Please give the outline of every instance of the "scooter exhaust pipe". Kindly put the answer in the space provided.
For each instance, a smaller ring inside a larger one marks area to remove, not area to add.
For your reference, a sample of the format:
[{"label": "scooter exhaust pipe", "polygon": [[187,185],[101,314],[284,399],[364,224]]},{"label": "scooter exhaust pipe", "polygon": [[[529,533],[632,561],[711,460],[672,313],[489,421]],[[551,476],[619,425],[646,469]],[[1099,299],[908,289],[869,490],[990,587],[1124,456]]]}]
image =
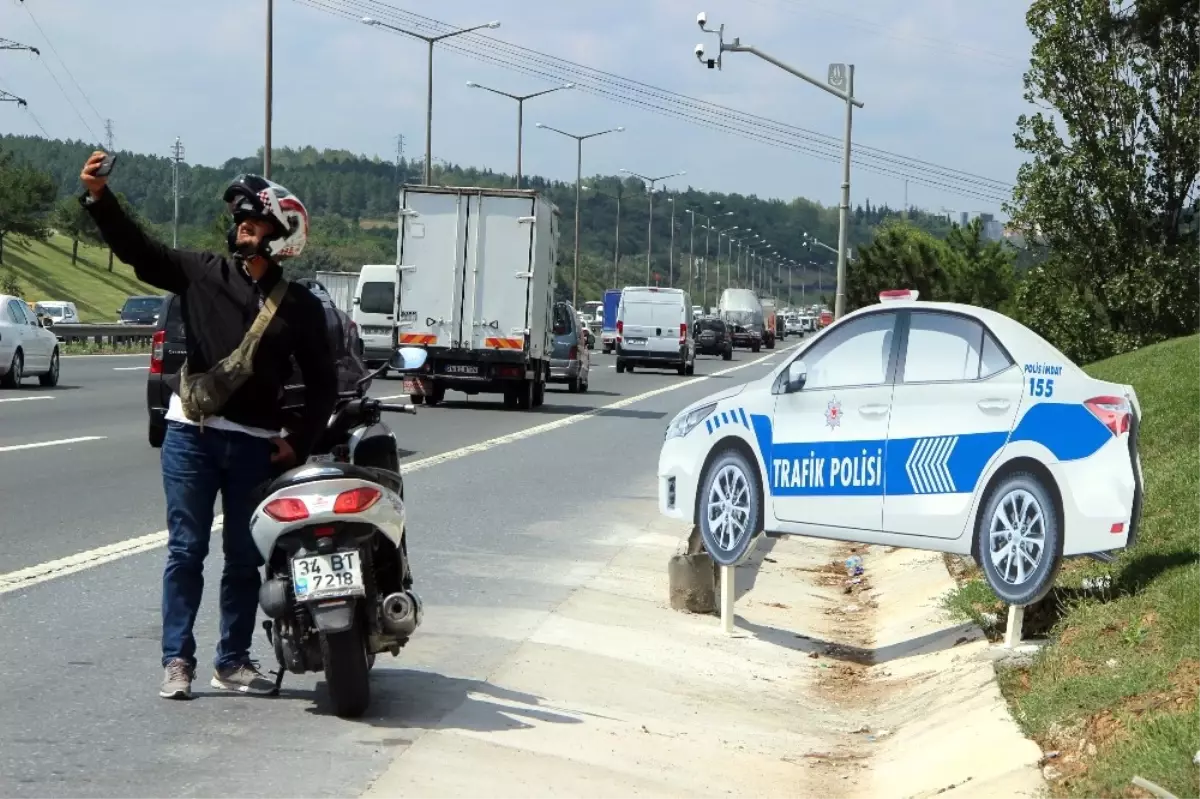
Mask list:
[{"label": "scooter exhaust pipe", "polygon": [[382,625],[389,633],[402,637],[408,637],[418,628],[422,620],[423,612],[422,601],[416,592],[407,590],[389,595],[382,602]]}]

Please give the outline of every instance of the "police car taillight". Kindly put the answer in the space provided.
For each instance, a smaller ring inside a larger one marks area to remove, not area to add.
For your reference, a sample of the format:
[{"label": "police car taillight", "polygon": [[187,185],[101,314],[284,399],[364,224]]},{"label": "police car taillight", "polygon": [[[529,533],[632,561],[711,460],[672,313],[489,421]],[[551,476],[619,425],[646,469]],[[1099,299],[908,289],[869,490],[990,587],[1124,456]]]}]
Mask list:
[{"label": "police car taillight", "polygon": [[897,289],[895,290],[889,290],[881,291],[879,295],[879,301],[882,303],[900,301],[916,301],[919,295],[919,291],[910,289]]},{"label": "police car taillight", "polygon": [[1131,418],[1131,409],[1129,404],[1124,398],[1113,396],[1099,396],[1085,401],[1083,405],[1116,436],[1129,431]]}]

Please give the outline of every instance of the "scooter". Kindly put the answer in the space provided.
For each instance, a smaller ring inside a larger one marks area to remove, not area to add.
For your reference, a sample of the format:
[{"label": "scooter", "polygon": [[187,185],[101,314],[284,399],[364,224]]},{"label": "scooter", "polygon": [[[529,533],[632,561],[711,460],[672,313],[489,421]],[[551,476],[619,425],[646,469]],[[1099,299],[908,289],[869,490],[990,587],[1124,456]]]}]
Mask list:
[{"label": "scooter", "polygon": [[406,372],[422,368],[427,357],[423,348],[399,348],[387,364],[361,380],[354,397],[341,399],[310,461],[279,476],[268,487],[250,522],[251,534],[266,564],[258,601],[268,620],[262,623],[280,664],[275,674],[277,692],[286,671],[298,674],[322,670],[335,714],[347,718],[362,716],[370,702],[369,672],[378,653],[389,652],[395,657],[422,621],[422,602],[414,590],[406,549],[404,491],[395,437],[382,419],[383,412],[417,413],[412,405],[389,404],[366,396],[362,385],[386,370]]}]

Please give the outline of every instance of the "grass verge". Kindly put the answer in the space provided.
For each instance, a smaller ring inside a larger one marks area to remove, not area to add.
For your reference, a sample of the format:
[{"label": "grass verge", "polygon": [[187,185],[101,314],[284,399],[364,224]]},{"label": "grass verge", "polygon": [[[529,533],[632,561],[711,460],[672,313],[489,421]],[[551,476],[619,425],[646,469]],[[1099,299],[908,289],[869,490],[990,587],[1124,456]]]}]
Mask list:
[{"label": "grass verge", "polygon": [[0,276],[10,275],[15,277],[24,299],[31,302],[46,300],[70,301],[75,303],[82,323],[101,323],[117,321],[117,312],[128,296],[163,293],[137,280],[132,268],[114,259],[112,272],[108,271],[108,249],[80,244],[76,263],[72,266],[72,240],[56,235],[46,242],[28,242],[6,237]]},{"label": "grass verge", "polygon": [[[1200,771],[1192,761],[1200,749],[1200,718],[1197,714],[1197,694],[1200,689],[1200,451],[1200,337],[1190,335],[1087,366],[1093,377],[1134,385],[1143,409],[1140,449],[1146,483],[1146,501],[1138,543],[1110,565],[1079,559],[1065,564],[1051,601],[1050,643],[1028,666],[1000,670],[1000,685],[1020,726],[1048,752],[1057,752],[1046,768],[1053,797],[1149,796],[1129,782],[1136,774],[1180,796],[1200,796]],[[993,635],[1001,632],[1005,608],[975,574],[965,574],[961,586],[946,599],[946,607],[957,617],[973,619]]]}]

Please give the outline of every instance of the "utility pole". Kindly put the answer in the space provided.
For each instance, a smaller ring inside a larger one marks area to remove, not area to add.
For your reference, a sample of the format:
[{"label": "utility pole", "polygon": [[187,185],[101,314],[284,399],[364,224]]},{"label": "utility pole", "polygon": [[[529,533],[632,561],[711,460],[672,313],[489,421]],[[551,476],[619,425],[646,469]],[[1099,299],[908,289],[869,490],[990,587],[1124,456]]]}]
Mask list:
[{"label": "utility pole", "polygon": [[266,44],[265,55],[266,59],[265,80],[265,133],[263,157],[263,177],[269,180],[271,171],[273,86],[273,0],[266,0]]},{"label": "utility pole", "polygon": [[750,45],[742,45],[739,38],[734,38],[731,44],[724,40],[724,23],[714,30],[708,27],[707,16],[702,12],[697,18],[697,23],[702,31],[716,35],[720,41],[717,59],[705,58],[703,45],[697,45],[694,52],[699,62],[710,69],[721,69],[723,52],[742,52],[749,53],[838,98],[846,103],[846,117],[843,147],[843,178],[841,186],[841,202],[839,208],[839,242],[837,262],[837,288],[835,298],[834,319],[841,318],[845,310],[845,284],[848,255],[848,220],[849,214],[853,111],[855,107],[862,108],[864,103],[854,97],[855,66],[851,64],[837,63],[828,64],[827,81],[822,82]]},{"label": "utility pole", "polygon": [[114,149],[114,144],[113,123],[111,119],[106,119],[105,124],[106,150],[111,153]]},{"label": "utility pole", "polygon": [[177,137],[172,148],[172,159],[173,195],[174,203],[173,226],[173,247],[177,249],[178,243],[179,198],[180,196],[179,187],[179,168],[184,156],[184,147],[179,137]]}]

